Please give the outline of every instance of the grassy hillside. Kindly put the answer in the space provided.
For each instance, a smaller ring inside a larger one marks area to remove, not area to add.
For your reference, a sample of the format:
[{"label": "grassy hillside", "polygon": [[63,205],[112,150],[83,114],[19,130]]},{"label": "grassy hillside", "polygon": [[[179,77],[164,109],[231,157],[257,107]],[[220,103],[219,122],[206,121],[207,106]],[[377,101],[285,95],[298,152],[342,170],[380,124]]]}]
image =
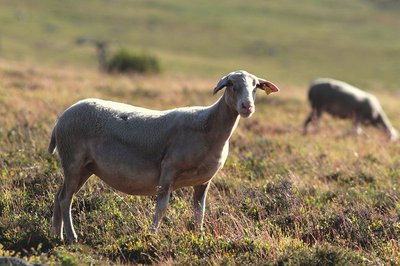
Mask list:
[{"label": "grassy hillside", "polygon": [[256,1],[246,2],[234,0],[226,1],[141,0],[57,1],[48,0],[38,1],[21,0],[17,1],[4,0],[0,4],[0,58],[15,60],[25,60],[58,67],[68,65],[72,67],[96,69],[96,60],[94,48],[87,46],[76,46],[75,41],[78,36],[89,36],[109,41],[113,50],[123,46],[137,52],[146,51],[159,57],[167,74],[209,76],[216,77],[233,69],[245,69],[258,73],[265,73],[287,84],[308,84],[309,80],[319,76],[329,76],[346,80],[367,88],[399,88],[400,38],[399,4],[392,0],[340,0],[336,1],[304,0],[295,2],[287,0],[275,1]]},{"label": "grassy hillside", "polygon": [[[363,136],[345,135],[351,124],[347,121],[337,121],[324,116],[320,134],[301,135],[301,124],[309,109],[305,100],[305,89],[291,85],[275,95],[258,94],[256,114],[249,119],[242,119],[232,139],[230,155],[224,168],[214,180],[209,192],[205,221],[205,234],[192,235],[191,188],[174,192],[165,220],[158,235],[149,234],[155,198],[129,196],[113,190],[93,176],[78,194],[73,204],[73,217],[80,244],[64,245],[53,238],[49,231],[53,197],[63,178],[57,158],[46,152],[50,131],[57,116],[70,104],[84,97],[101,97],[159,109],[198,104],[211,104],[217,97],[212,98],[211,91],[217,80],[161,77],[133,77],[104,76],[88,71],[79,72],[69,69],[55,70],[23,64],[2,63],[0,67],[0,162],[1,166],[0,189],[0,256],[12,254],[34,261],[63,265],[147,263],[176,264],[266,264],[277,265],[396,264],[400,263],[400,206],[399,202],[400,176],[400,143],[389,143],[380,132],[367,127]],[[399,128],[398,103],[393,92],[379,92],[380,99],[395,127]]]},{"label": "grassy hillside", "polygon": [[[120,0],[56,1],[2,0],[0,4],[0,255],[12,255],[53,265],[96,265],[148,263],[168,264],[311,265],[400,265],[400,143],[389,143],[380,131],[368,127],[360,137],[347,134],[352,123],[324,117],[319,134],[301,135],[301,126],[309,110],[306,100],[306,89],[310,80],[319,76],[335,77],[365,88],[377,95],[394,126],[400,128],[399,103],[400,65],[399,3],[395,0],[358,0],[246,1]],[[51,130],[58,115],[74,102],[87,97],[98,97],[158,109],[192,105],[208,105],[217,100],[212,95],[212,89],[221,76],[235,69],[243,69],[269,79],[281,87],[279,94],[267,96],[261,93],[256,97],[257,113],[249,119],[242,119],[231,141],[231,151],[225,166],[215,179],[209,191],[205,222],[205,233],[196,235],[192,234],[191,188],[174,191],[168,211],[158,235],[150,235],[149,229],[154,211],[154,198],[129,196],[111,189],[95,177],[91,178],[78,194],[73,204],[73,217],[80,244],[66,245],[53,238],[49,231],[53,197],[62,181],[62,174],[57,155],[48,155],[47,147]],[[76,45],[76,37],[87,36],[108,41],[112,52],[123,47],[135,52],[149,52],[160,59],[165,74],[149,76],[102,75],[98,72],[94,47]]]}]

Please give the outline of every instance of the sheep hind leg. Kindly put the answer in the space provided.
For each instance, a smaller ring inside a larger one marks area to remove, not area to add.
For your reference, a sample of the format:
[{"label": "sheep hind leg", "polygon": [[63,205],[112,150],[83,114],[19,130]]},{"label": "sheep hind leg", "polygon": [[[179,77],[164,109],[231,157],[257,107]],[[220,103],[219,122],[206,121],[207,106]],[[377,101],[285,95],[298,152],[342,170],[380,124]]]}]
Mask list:
[{"label": "sheep hind leg", "polygon": [[363,134],[362,133],[363,131],[361,127],[361,123],[362,119],[361,117],[357,115],[354,120],[353,127],[353,132],[357,135]]},{"label": "sheep hind leg", "polygon": [[53,209],[52,224],[52,230],[55,236],[60,238],[62,241],[63,237],[62,229],[63,227],[63,223],[61,211],[60,203],[59,199],[62,188],[62,186],[57,192],[55,196]]},{"label": "sheep hind leg", "polygon": [[80,173],[80,177],[78,185],[75,192],[76,194],[86,182],[93,173],[89,170],[86,168],[82,168],[84,169],[81,169]]},{"label": "sheep hind leg", "polygon": [[319,121],[321,117],[322,113],[322,110],[319,108],[315,108],[313,111],[313,116],[312,121],[314,125],[316,132],[319,132]]},{"label": "sheep hind leg", "polygon": [[[91,174],[89,171],[82,167],[82,168],[69,167],[67,170],[65,168],[64,173],[65,177],[63,186],[59,194],[59,201],[66,237],[66,241],[70,243],[77,241],[77,236],[75,231],[73,225],[71,214],[71,209],[73,196],[83,185],[90,176]],[[74,169],[80,169],[78,170],[72,170]]]}]

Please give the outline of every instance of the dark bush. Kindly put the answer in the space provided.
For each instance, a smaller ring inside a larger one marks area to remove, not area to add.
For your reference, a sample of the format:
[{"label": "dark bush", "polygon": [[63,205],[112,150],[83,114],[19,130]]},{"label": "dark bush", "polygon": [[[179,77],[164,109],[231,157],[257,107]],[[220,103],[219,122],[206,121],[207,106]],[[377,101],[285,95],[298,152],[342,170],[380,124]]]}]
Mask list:
[{"label": "dark bush", "polygon": [[107,68],[109,72],[130,73],[159,73],[161,70],[160,66],[159,61],[156,57],[146,54],[136,54],[132,53],[125,49],[121,49],[113,55],[111,59],[109,60]]}]

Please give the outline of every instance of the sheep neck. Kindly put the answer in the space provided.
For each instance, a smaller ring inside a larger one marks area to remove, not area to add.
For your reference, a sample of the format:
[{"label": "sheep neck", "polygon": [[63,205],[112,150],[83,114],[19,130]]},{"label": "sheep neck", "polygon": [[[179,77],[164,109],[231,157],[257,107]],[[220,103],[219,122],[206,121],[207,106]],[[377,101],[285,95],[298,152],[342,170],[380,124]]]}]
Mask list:
[{"label": "sheep neck", "polygon": [[215,104],[211,106],[207,125],[208,136],[215,141],[223,145],[227,142],[236,128],[240,119],[240,117],[236,109],[232,109],[225,101],[225,93]]}]

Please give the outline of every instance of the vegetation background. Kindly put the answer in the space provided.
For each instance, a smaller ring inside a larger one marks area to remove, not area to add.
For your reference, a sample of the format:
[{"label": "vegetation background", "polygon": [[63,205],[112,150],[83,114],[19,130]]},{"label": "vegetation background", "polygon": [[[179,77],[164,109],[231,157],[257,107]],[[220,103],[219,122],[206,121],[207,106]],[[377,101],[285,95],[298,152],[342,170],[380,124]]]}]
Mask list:
[{"label": "vegetation background", "polygon": [[[400,143],[389,143],[380,132],[367,127],[361,136],[348,135],[350,121],[337,121],[325,116],[319,133],[301,136],[301,126],[309,110],[306,98],[307,86],[312,79],[323,76],[341,79],[374,93],[380,100],[394,127],[400,128],[399,104],[400,63],[400,3],[395,0],[355,0],[247,1],[119,0],[57,1],[1,0],[0,8],[0,255],[11,255],[42,263],[61,265],[160,263],[165,264],[269,264],[273,265],[400,264]],[[99,97],[157,109],[194,105],[209,105],[217,99],[211,96],[213,87],[222,76],[236,69],[243,69],[272,81],[281,87],[281,93],[268,97],[259,93],[257,101],[257,112],[252,118],[241,121],[231,141],[231,151],[225,167],[215,178],[209,192],[204,234],[192,235],[191,188],[175,191],[160,233],[156,236],[148,234],[154,207],[154,198],[130,196],[113,190],[93,176],[80,192],[73,203],[73,216],[80,243],[67,246],[53,238],[49,231],[53,197],[63,178],[57,157],[46,152],[51,129],[59,114],[76,101],[88,97]],[[83,36],[108,42],[111,53],[120,49],[152,54],[160,61],[162,73],[155,75],[109,75],[98,72],[95,48],[89,45],[78,46],[75,41]]]}]

